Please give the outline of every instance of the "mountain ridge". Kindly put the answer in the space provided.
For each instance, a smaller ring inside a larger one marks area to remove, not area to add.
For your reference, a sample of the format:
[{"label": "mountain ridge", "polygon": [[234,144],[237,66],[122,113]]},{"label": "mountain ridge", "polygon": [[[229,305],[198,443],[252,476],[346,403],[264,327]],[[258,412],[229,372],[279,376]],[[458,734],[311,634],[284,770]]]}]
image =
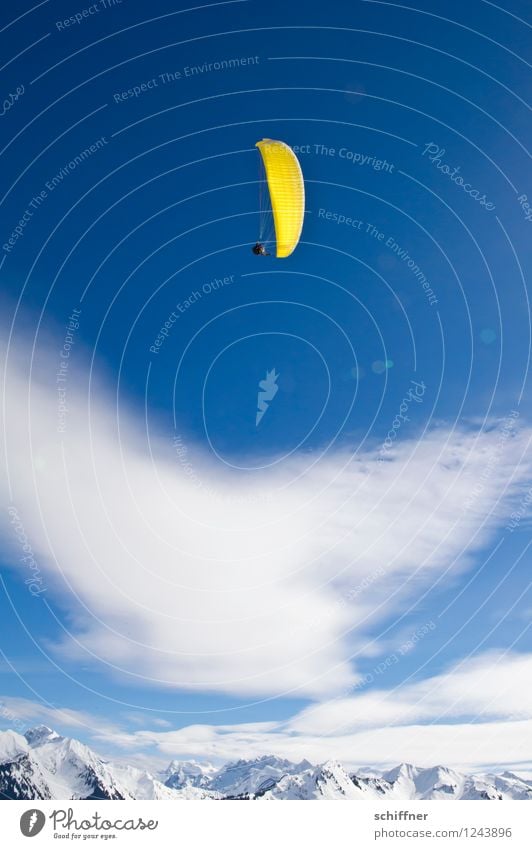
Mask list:
[{"label": "mountain ridge", "polygon": [[13,731],[0,732],[0,800],[33,799],[185,800],[189,799],[278,801],[285,800],[343,800],[362,801],[431,799],[448,800],[470,799],[485,800],[532,800],[532,782],[508,771],[500,773],[466,774],[442,765],[424,768],[404,763],[385,771],[367,768],[352,772],[336,759],[316,765],[306,760],[296,763],[272,754],[229,762],[219,767],[196,761],[172,760],[166,769],[155,773],[132,766],[105,760],[79,740],[62,736],[48,726],[38,726],[21,735]]}]

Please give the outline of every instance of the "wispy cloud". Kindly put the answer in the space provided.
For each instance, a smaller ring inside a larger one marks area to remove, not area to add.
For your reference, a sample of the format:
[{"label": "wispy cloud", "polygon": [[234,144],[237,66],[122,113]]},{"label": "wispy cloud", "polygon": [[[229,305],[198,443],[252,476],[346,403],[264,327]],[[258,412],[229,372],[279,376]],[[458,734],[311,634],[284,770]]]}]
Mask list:
[{"label": "wispy cloud", "polygon": [[131,749],[148,747],[156,751],[158,763],[163,763],[172,758],[193,758],[222,762],[244,758],[251,758],[273,753],[297,762],[303,758],[318,764],[329,759],[337,759],[351,767],[372,766],[386,768],[405,762],[425,767],[441,764],[458,769],[470,770],[495,769],[518,769],[521,774],[532,772],[532,719],[477,723],[465,722],[423,724],[417,723],[401,726],[391,726],[323,737],[310,733],[302,734],[288,733],[285,729],[269,730],[258,724],[253,728],[235,726],[191,726],[155,739],[151,733],[137,733],[135,741],[128,740]]},{"label": "wispy cloud", "polygon": [[489,652],[458,664],[446,673],[389,691],[376,691],[354,697],[335,700],[310,707],[298,715],[291,724],[292,730],[317,734],[345,733],[363,728],[378,728],[424,722],[444,723],[458,719],[493,720],[517,720],[532,719],[532,704],[523,697],[522,682],[532,680],[532,655],[506,654],[499,652]]},{"label": "wispy cloud", "polygon": [[86,711],[82,711],[66,707],[59,707],[20,697],[14,697],[6,695],[0,695],[0,720],[4,726],[8,727],[16,723],[18,728],[22,723],[28,726],[38,723],[43,723],[58,729],[60,733],[64,728],[71,734],[90,734],[93,728],[97,727],[102,735],[106,733],[116,735],[120,733],[120,726],[102,721],[101,717],[97,717]]},{"label": "wispy cloud", "polygon": [[272,753],[296,761],[306,758],[317,763],[336,757],[348,766],[389,767],[405,761],[421,766],[441,764],[464,770],[515,769],[522,774],[532,772],[532,705],[523,696],[523,687],[532,675],[532,654],[486,652],[479,656],[454,665],[441,674],[393,691],[377,690],[343,699],[332,700],[303,710],[289,720],[212,725],[198,723],[178,729],[168,729],[152,718],[150,727],[137,728],[141,715],[125,716],[123,723],[108,723],[86,712],[46,706],[27,699],[0,697],[6,716],[24,719],[27,723],[46,722],[60,732],[78,736],[103,755],[154,770],[161,768],[172,758],[209,760],[218,763]]},{"label": "wispy cloud", "polygon": [[442,674],[402,688],[392,693],[382,690],[330,702],[304,710],[288,721],[213,726],[197,724],[173,731],[136,731],[123,741],[126,748],[153,751],[162,761],[171,757],[199,757],[223,761],[272,753],[297,761],[304,757],[316,763],[335,757],[352,766],[372,765],[384,767],[407,761],[422,766],[431,766],[439,763],[464,769],[507,768],[532,769],[532,705],[523,696],[523,686],[532,676],[532,656],[489,652],[453,667]]},{"label": "wispy cloud", "polygon": [[[350,658],[362,646],[370,627],[401,610],[419,588],[465,568],[471,555],[486,543],[506,512],[513,488],[530,475],[530,461],[525,459],[531,431],[527,426],[515,427],[499,451],[500,435],[494,425],[484,429],[437,427],[419,439],[401,439],[382,463],[371,448],[355,455],[334,448],[322,457],[309,453],[293,457],[272,471],[259,471],[238,479],[210,463],[191,445],[190,458],[204,487],[191,480],[173,455],[171,438],[145,429],[143,416],[129,407],[119,407],[102,380],[80,368],[69,375],[65,432],[58,434],[53,360],[47,351],[34,360],[31,382],[24,350],[9,358],[4,428],[7,463],[1,474],[2,496],[17,509],[51,595],[65,604],[64,636],[49,648],[59,657],[95,663],[111,674],[142,685],[225,692],[247,697],[290,693],[325,699],[355,685],[359,675]],[[4,540],[11,545],[13,567],[23,570],[6,515]]]}]

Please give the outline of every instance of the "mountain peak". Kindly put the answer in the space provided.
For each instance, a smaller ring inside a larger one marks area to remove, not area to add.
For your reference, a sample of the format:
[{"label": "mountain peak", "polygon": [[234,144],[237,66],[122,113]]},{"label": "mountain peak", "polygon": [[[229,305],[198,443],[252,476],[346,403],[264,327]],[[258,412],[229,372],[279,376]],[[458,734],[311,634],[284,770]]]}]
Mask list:
[{"label": "mountain peak", "polygon": [[400,765],[384,773],[382,777],[392,783],[402,777],[412,779],[418,774],[419,770],[411,764],[407,763],[401,763]]},{"label": "mountain peak", "polygon": [[60,739],[60,735],[54,730],[45,725],[39,725],[27,730],[24,735],[28,743],[32,748],[55,739]]},{"label": "mountain peak", "polygon": [[14,760],[22,754],[26,754],[28,750],[27,740],[16,732],[9,730],[0,732],[0,764]]},{"label": "mountain peak", "polygon": [[163,783],[168,787],[178,789],[189,787],[201,787],[207,784],[209,779],[217,770],[212,764],[207,762],[201,763],[195,760],[186,761],[172,760],[166,769],[160,773],[160,777]]},{"label": "mountain peak", "polygon": [[60,735],[48,726],[41,725],[28,730],[24,736],[12,731],[0,732],[0,799],[87,799],[213,799],[320,800],[415,800],[490,800],[519,799],[532,801],[532,782],[509,772],[494,774],[463,774],[443,765],[418,767],[404,763],[383,774],[380,769],[366,769],[350,774],[342,763],[335,758],[314,766],[304,760],[297,764],[269,753],[249,760],[242,759],[219,767],[196,761],[173,761],[158,779],[148,772],[129,765],[105,761],[80,741]]}]

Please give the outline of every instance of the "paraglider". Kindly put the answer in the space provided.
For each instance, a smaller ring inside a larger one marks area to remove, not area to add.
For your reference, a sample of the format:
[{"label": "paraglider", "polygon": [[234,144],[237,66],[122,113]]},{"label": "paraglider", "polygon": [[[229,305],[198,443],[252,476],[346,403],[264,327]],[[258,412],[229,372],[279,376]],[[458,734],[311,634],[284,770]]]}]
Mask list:
[{"label": "paraglider", "polygon": [[[303,176],[299,162],[292,149],[282,141],[267,139],[255,143],[260,153],[261,177],[259,184],[262,190],[266,182],[268,192],[261,191],[261,215],[259,239],[252,249],[255,255],[266,256],[270,255],[265,246],[275,235],[275,257],[280,258],[287,257],[295,250],[300,238],[303,224],[305,205],[305,196]],[[271,221],[273,215],[273,228]]]},{"label": "paraglider", "polygon": [[260,255],[267,256],[271,255],[266,249],[265,245],[260,242],[258,242],[253,246],[252,251],[255,255]]}]

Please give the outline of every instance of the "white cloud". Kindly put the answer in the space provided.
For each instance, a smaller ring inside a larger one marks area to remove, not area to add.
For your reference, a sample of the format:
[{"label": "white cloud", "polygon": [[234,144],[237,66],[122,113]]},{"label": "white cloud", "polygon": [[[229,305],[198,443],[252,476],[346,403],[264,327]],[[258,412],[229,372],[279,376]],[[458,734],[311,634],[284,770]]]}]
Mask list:
[{"label": "white cloud", "polygon": [[[56,360],[39,355],[30,385],[23,351],[10,352],[4,425],[8,463],[1,475],[4,498],[14,504],[49,592],[65,603],[65,637],[51,649],[66,658],[104,664],[110,673],[140,684],[226,692],[246,697],[294,693],[322,699],[346,690],[358,681],[350,657],[361,645],[368,627],[403,608],[422,586],[464,567],[470,554],[486,542],[508,504],[487,516],[513,474],[515,484],[529,476],[530,462],[522,460],[531,434],[527,426],[515,431],[499,452],[500,434],[496,430],[480,433],[437,427],[420,441],[401,436],[382,464],[371,449],[353,459],[345,450],[332,450],[321,459],[310,453],[292,457],[272,472],[262,471],[239,478],[208,462],[193,446],[187,446],[194,477],[175,453],[170,437],[144,432],[142,414],[122,406],[93,374],[89,395],[86,372],[72,368],[68,376],[66,434],[57,434]],[[22,579],[27,577],[8,516],[4,530]],[[365,580],[369,585],[345,604],[345,597]],[[373,579],[384,568],[386,577]]]},{"label": "white cloud", "polygon": [[65,707],[56,707],[52,705],[37,702],[21,697],[14,697],[6,695],[0,695],[0,721],[5,727],[25,728],[37,723],[46,724],[60,731],[66,728],[73,734],[83,735],[89,733],[97,726],[100,734],[116,735],[120,733],[119,725],[104,722],[88,712]]},{"label": "white cloud", "polygon": [[532,768],[532,702],[526,695],[532,675],[532,655],[506,655],[490,652],[451,668],[446,673],[400,689],[396,692],[376,691],[306,709],[287,722],[254,723],[216,726],[195,724],[175,731],[163,732],[142,730],[130,735],[123,745],[131,749],[154,750],[160,759],[197,757],[224,761],[273,753],[296,761],[305,758],[317,763],[334,757],[353,767],[367,765],[387,767],[406,761],[423,767],[441,764],[461,769],[506,768],[529,772]]},{"label": "white cloud", "polygon": [[[72,735],[87,742],[102,755],[120,760],[150,769],[162,768],[172,758],[208,760],[218,763],[272,753],[296,761],[306,758],[316,764],[334,757],[351,767],[372,766],[386,768],[406,761],[421,766],[445,765],[464,770],[513,769],[523,775],[532,772],[532,702],[528,695],[532,678],[532,654],[487,653],[457,664],[441,674],[417,683],[401,687],[393,692],[383,690],[331,701],[303,710],[289,720],[216,725],[198,723],[175,730],[160,730],[160,723],[150,718],[151,728],[128,730],[115,723],[108,723],[86,712],[48,706],[19,698],[0,697],[0,721],[18,729],[20,723],[46,722],[64,735],[66,726]],[[126,716],[136,725],[141,716]]]},{"label": "white cloud", "polygon": [[290,722],[290,728],[297,732],[325,735],[345,733],[363,728],[381,728],[385,726],[406,725],[421,721],[442,722],[471,717],[487,720],[532,720],[532,700],[523,697],[523,689],[532,679],[532,655],[504,654],[492,651],[462,662],[447,672],[416,683],[388,691],[373,691],[354,697],[334,700],[307,708]]},{"label": "white cloud", "polygon": [[[271,731],[260,726],[246,731],[239,726],[189,726],[179,731],[165,733],[158,737],[149,732],[137,732],[134,739],[123,740],[123,747],[129,750],[155,749],[157,762],[161,764],[173,758],[182,759],[192,758],[222,762],[273,754],[298,762],[304,757],[314,763],[321,763],[332,758],[352,767],[373,766],[387,769],[404,761],[424,768],[440,764],[463,770],[500,769],[532,770],[532,719],[520,721],[502,721],[481,723],[421,724],[375,728],[347,734],[323,737],[313,734],[294,734],[282,729]],[[110,743],[114,739],[106,735],[105,742]]]}]

